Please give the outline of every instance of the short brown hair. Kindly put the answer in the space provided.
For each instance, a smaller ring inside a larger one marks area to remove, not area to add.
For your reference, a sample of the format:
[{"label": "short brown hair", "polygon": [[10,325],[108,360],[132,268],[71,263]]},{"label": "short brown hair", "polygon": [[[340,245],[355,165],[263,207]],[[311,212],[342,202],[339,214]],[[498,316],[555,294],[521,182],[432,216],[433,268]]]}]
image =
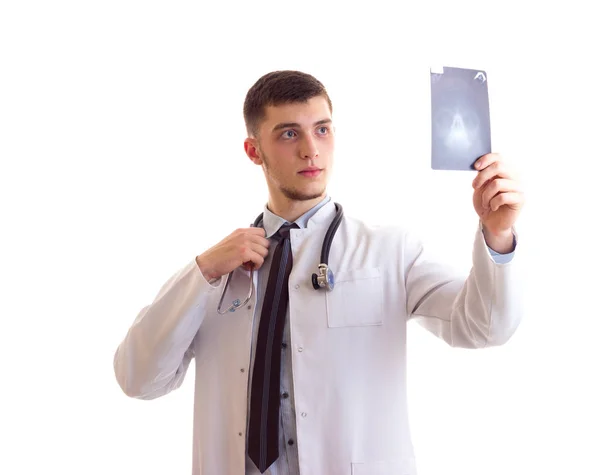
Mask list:
[{"label": "short brown hair", "polygon": [[268,73],[262,76],[249,90],[245,99],[243,110],[247,133],[251,136],[258,136],[258,131],[261,123],[264,119],[266,114],[265,110],[267,106],[276,106],[287,103],[304,102],[316,96],[323,96],[327,101],[332,113],[332,104],[326,89],[323,84],[311,75],[303,72],[291,70],[283,70]]}]

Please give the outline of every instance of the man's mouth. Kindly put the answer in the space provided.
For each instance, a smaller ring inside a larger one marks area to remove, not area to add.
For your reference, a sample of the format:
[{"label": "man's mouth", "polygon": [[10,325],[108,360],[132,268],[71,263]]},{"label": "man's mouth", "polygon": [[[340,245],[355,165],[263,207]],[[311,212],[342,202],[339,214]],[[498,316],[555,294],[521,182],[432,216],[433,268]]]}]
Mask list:
[{"label": "man's mouth", "polygon": [[308,168],[298,173],[306,177],[315,177],[319,175],[322,171],[321,169],[317,168]]}]

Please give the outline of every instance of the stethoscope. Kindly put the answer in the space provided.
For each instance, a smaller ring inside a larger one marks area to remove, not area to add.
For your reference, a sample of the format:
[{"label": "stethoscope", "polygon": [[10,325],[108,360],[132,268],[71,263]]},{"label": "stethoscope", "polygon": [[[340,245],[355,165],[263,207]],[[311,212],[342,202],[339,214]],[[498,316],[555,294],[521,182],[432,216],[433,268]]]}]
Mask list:
[{"label": "stethoscope", "polygon": [[[335,283],[334,275],[328,264],[328,259],[332,241],[343,217],[343,210],[341,204],[335,203],[336,214],[326,233],[322,247],[320,263],[317,272],[312,274],[312,280],[313,288],[317,290],[324,288],[329,291],[333,290]],[[250,286],[248,294],[246,298],[243,302],[238,299],[233,300],[232,304],[225,310],[221,309],[222,304],[228,287],[234,271],[229,273],[225,286],[224,286],[217,310],[219,314],[223,315],[229,312],[233,312],[239,308],[246,305],[253,295],[253,274],[254,270],[251,266],[250,275]],[[256,227],[262,226],[263,212],[256,219],[252,226]]]}]

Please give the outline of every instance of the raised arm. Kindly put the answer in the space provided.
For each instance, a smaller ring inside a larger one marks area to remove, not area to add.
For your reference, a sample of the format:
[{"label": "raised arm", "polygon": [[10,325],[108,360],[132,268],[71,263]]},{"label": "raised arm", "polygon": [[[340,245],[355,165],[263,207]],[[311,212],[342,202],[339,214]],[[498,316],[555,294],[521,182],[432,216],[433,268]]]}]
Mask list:
[{"label": "raised arm", "polygon": [[499,154],[487,154],[478,159],[474,167],[479,171],[473,181],[473,206],[479,218],[479,226],[475,238],[472,256],[472,267],[468,276],[461,276],[428,258],[420,242],[411,238],[406,238],[405,258],[407,301],[407,311],[410,317],[416,317],[423,326],[453,346],[476,348],[503,344],[512,336],[522,318],[523,307],[522,294],[522,273],[519,269],[521,259],[516,255],[517,237],[514,226],[524,203],[523,193],[513,171],[504,162]]},{"label": "raised arm", "polygon": [[428,258],[427,253],[419,241],[410,237],[406,238],[405,256],[406,274],[407,314],[425,328],[452,346],[466,348],[478,348],[501,345],[507,342],[517,329],[523,314],[522,283],[522,274],[519,270],[519,258],[518,251],[508,263],[497,263],[486,243],[480,226],[476,233],[472,256],[472,267],[468,275],[461,275],[449,267]]}]

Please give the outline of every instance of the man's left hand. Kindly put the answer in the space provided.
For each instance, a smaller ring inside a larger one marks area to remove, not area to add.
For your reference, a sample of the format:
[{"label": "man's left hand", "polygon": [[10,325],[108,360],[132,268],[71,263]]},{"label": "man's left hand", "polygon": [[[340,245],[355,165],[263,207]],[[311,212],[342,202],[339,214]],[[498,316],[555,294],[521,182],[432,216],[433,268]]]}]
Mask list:
[{"label": "man's left hand", "polygon": [[476,161],[475,166],[478,172],[472,184],[474,189],[473,200],[474,208],[482,223],[487,244],[493,249],[500,253],[511,252],[513,242],[513,234],[512,229],[524,204],[524,194],[514,174],[498,154],[490,153],[481,157]]}]

